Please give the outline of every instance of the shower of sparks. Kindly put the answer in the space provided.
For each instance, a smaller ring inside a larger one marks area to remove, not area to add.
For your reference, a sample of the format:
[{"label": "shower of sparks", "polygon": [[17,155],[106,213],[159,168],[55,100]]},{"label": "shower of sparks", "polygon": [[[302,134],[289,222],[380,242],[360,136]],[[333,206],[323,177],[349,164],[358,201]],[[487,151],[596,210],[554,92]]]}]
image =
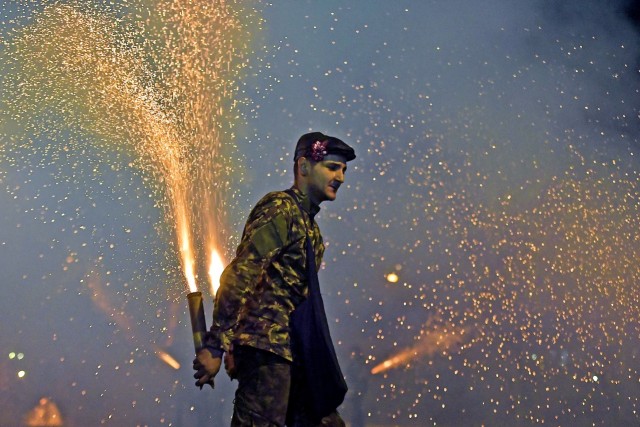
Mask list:
[{"label": "shower of sparks", "polygon": [[[12,50],[11,62],[15,71],[11,80],[16,98],[8,102],[14,118],[30,117],[35,107],[42,114],[55,110],[66,129],[91,134],[103,143],[121,149],[133,148],[136,157],[132,162],[163,185],[157,188],[162,198],[158,203],[166,207],[166,214],[175,225],[177,247],[185,277],[191,291],[196,291],[196,243],[204,247],[218,247],[224,221],[223,197],[230,183],[220,178],[229,175],[229,162],[220,151],[221,140],[231,132],[235,89],[248,39],[243,24],[225,2],[213,4],[206,1],[175,1],[154,4],[154,15],[136,22],[141,28],[137,32],[122,24],[121,20],[81,5],[52,2],[46,4],[30,25],[24,27],[8,47]],[[204,242],[193,242],[194,231],[203,230]],[[26,123],[27,127],[35,128],[35,123]]]},{"label": "shower of sparks", "polygon": [[[191,292],[196,290],[198,277],[215,277],[223,261],[221,255],[226,249],[227,205],[232,197],[230,181],[242,175],[240,168],[233,168],[237,154],[233,145],[235,127],[241,124],[237,110],[239,80],[245,66],[252,36],[259,31],[260,23],[254,10],[237,2],[138,0],[105,3],[55,0],[39,2],[23,1],[14,5],[17,16],[9,18],[12,29],[1,34],[0,60],[3,64],[0,124],[0,183],[6,166],[18,171],[29,170],[29,179],[40,170],[54,171],[45,187],[76,187],[55,201],[62,204],[94,189],[86,181],[104,180],[101,188],[108,188],[111,177],[102,175],[106,170],[123,179],[114,184],[119,188],[125,180],[139,179],[147,190],[134,189],[128,197],[152,196],[162,219],[155,225],[160,238],[142,237],[162,244],[141,248],[134,256],[138,269],[154,253],[167,258],[152,262],[163,265],[156,271],[144,266],[135,273],[135,284],[123,283],[115,289],[119,273],[103,268],[103,253],[90,260],[72,250],[62,269],[71,274],[89,270],[80,282],[102,315],[87,324],[96,331],[107,322],[120,339],[106,339],[106,348],[113,349],[117,344],[129,346],[130,353],[114,363],[113,372],[124,372],[124,383],[115,388],[136,389],[139,394],[128,406],[136,411],[137,402],[150,398],[139,382],[131,382],[131,376],[141,365],[139,359],[152,354],[177,371],[182,364],[168,347],[180,329],[178,307],[167,299],[172,284],[186,282]],[[96,206],[95,199],[88,195],[76,208],[55,210],[64,218],[81,218],[86,206]],[[96,377],[112,359],[102,354],[90,368]],[[74,342],[75,354],[85,354],[93,339]],[[128,300],[133,293],[143,289],[152,295],[147,301]],[[148,211],[138,213],[141,222],[155,217],[142,202],[137,204]],[[157,331],[150,320],[158,316],[165,324]],[[19,200],[22,185],[7,188]],[[161,306],[154,315],[142,311],[148,306]],[[79,382],[63,380],[59,382],[73,390]],[[96,408],[91,421],[78,421],[84,425],[102,424],[95,419]],[[85,225],[73,223],[73,233],[83,232]],[[140,233],[123,226],[126,235]],[[45,202],[39,212],[46,212],[51,205]],[[0,415],[0,424],[14,424]],[[117,249],[134,246],[130,240]],[[4,413],[19,414],[15,407]],[[94,237],[94,241],[104,243],[104,237]],[[150,379],[159,373],[152,367]],[[75,410],[82,416],[82,403]],[[53,332],[54,343],[61,332]],[[162,291],[155,296],[153,285]],[[73,357],[59,359],[60,365]],[[113,385],[112,374],[105,380]]]}]

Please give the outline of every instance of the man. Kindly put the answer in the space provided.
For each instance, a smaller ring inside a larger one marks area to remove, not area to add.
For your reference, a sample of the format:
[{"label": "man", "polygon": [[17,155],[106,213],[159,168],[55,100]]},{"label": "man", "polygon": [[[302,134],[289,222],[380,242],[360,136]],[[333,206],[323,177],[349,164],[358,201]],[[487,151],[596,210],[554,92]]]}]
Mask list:
[{"label": "man", "polygon": [[338,191],[343,182],[348,162],[356,157],[353,149],[339,139],[316,132],[302,135],[297,143],[294,156],[294,186],[289,190],[269,193],[261,199],[250,213],[235,258],[223,272],[214,307],[213,322],[205,343],[207,348],[199,352],[194,363],[196,385],[213,384],[213,379],[219,370],[224,351],[226,372],[239,382],[234,403],[232,426],[292,426],[344,426],[344,422],[335,411],[318,422],[312,422],[300,386],[292,375],[294,367],[289,323],[292,312],[306,299],[308,292],[306,242],[309,235],[315,257],[315,264],[320,266],[324,248],[319,228],[314,219],[322,202],[335,200]]}]

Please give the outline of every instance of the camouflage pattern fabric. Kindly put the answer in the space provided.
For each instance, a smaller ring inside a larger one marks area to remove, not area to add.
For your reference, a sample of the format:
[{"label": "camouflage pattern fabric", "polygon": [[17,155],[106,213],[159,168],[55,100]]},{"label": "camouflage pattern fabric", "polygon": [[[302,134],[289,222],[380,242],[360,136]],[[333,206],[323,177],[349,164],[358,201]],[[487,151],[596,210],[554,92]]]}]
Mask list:
[{"label": "camouflage pattern fabric", "polygon": [[239,383],[234,402],[234,410],[231,427],[283,427],[285,423],[289,427],[345,427],[345,423],[336,411],[316,423],[312,422],[307,416],[304,407],[304,396],[297,396],[289,395],[297,389],[296,385],[291,384],[291,374],[292,364],[285,359],[270,352],[244,346],[238,346],[233,348],[237,367]]},{"label": "camouflage pattern fabric", "polygon": [[239,385],[235,395],[233,416],[231,426],[236,427],[254,426],[259,427],[283,427],[285,423],[291,378],[291,364],[285,359],[270,352],[243,346],[238,346],[233,349],[237,368]]},{"label": "camouflage pattern fabric", "polygon": [[251,212],[245,226],[242,238],[234,259],[226,268],[221,277],[221,284],[215,299],[212,325],[204,343],[208,348],[228,350],[231,344],[249,346],[274,353],[288,360],[292,360],[289,331],[289,318],[292,311],[306,298],[308,291],[305,272],[306,264],[305,237],[309,232],[316,256],[316,266],[321,264],[324,248],[319,228],[313,218],[320,208],[293,186],[294,196],[302,206],[305,214],[301,213],[292,197],[283,191],[269,193],[260,200]]}]

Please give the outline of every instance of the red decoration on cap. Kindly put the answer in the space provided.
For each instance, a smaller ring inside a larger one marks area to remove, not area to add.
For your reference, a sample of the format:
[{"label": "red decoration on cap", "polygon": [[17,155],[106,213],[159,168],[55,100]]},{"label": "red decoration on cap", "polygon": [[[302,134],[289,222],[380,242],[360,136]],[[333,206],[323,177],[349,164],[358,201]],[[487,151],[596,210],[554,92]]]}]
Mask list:
[{"label": "red decoration on cap", "polygon": [[312,145],[311,149],[310,156],[314,161],[318,162],[323,160],[323,159],[327,154],[327,150],[328,140],[324,141],[315,141]]}]

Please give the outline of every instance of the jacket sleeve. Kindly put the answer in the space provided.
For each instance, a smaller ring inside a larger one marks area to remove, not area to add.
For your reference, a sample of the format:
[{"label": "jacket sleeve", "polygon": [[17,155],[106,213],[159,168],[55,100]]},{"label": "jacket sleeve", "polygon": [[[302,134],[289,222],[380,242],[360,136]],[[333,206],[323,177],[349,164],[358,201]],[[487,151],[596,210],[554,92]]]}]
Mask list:
[{"label": "jacket sleeve", "polygon": [[205,340],[205,346],[215,355],[222,355],[222,350],[227,351],[232,341],[235,327],[240,309],[251,295],[257,283],[259,283],[271,260],[279,254],[282,248],[286,246],[292,222],[292,214],[291,203],[282,197],[278,197],[276,193],[270,193],[261,200],[252,211],[246,224],[241,242],[237,250],[235,259],[225,268],[220,280],[220,286],[215,297],[212,326]]}]

